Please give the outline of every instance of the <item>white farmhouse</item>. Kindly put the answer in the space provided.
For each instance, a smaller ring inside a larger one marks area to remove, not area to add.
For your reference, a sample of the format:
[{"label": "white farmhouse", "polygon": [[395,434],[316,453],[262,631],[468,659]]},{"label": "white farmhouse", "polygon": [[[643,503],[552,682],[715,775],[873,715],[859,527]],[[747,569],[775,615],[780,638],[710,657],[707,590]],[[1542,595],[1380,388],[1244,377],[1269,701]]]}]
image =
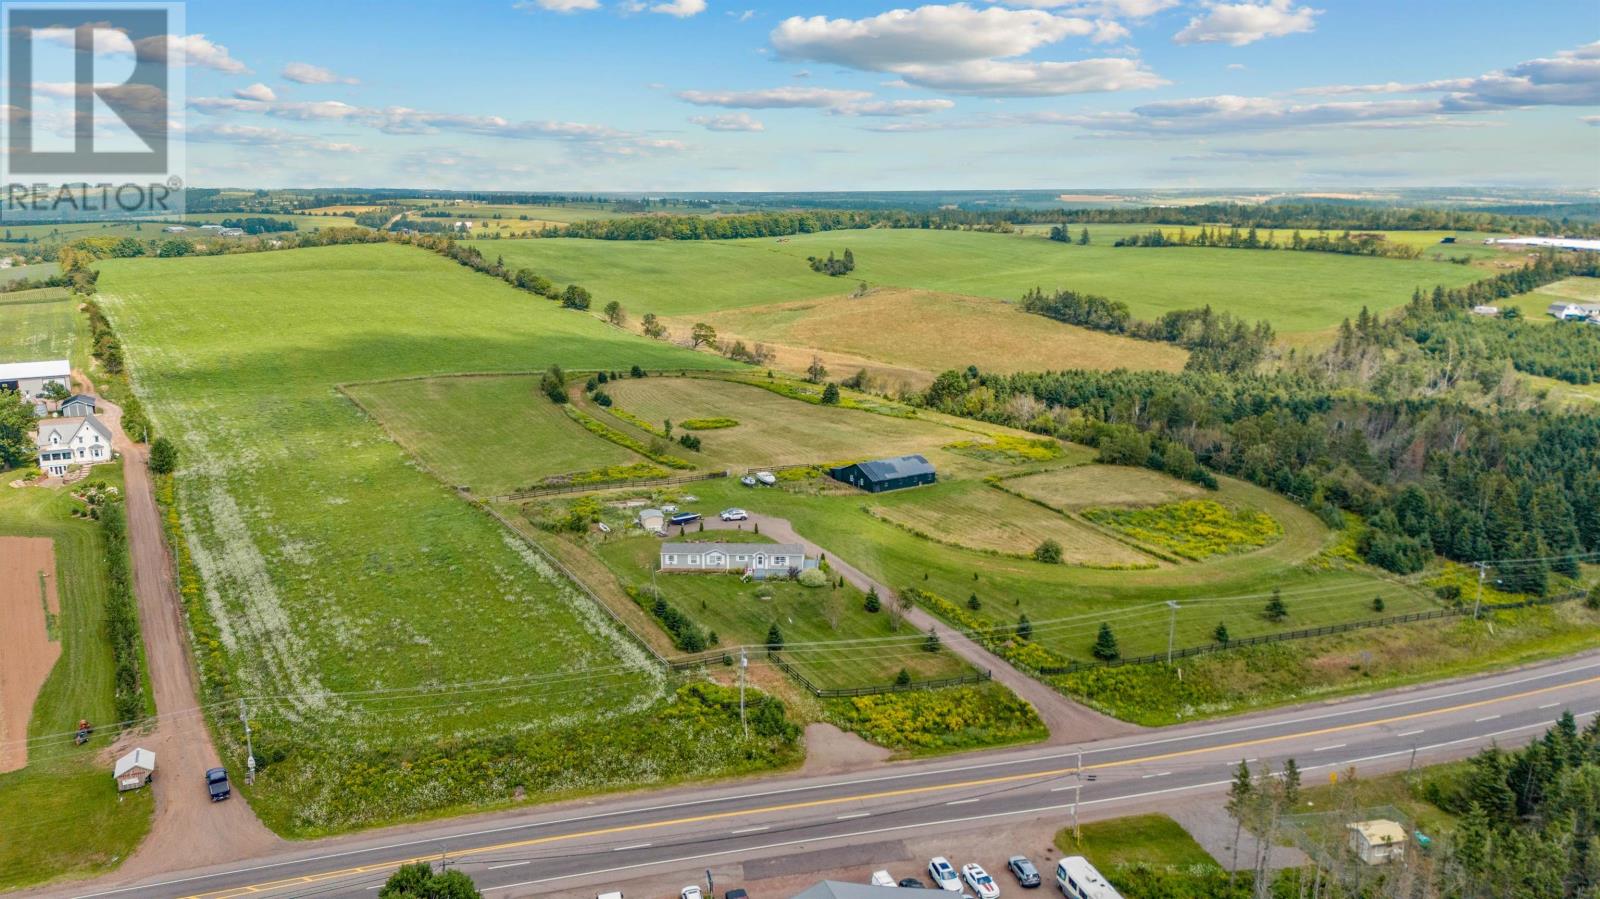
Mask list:
[{"label": "white farmhouse", "polygon": [[791,571],[817,567],[817,559],[807,558],[804,547],[800,544],[772,543],[668,542],[660,546],[660,570],[664,572],[709,572],[738,573],[757,578],[786,577]]},{"label": "white farmhouse", "polygon": [[48,476],[63,477],[71,466],[86,467],[112,460],[111,431],[93,415],[79,417],[48,418],[40,420],[36,434],[36,442],[39,468]]},{"label": "white farmhouse", "polygon": [[22,362],[0,364],[0,390],[18,391],[24,399],[35,399],[44,395],[49,384],[54,383],[66,388],[70,387],[71,365],[69,359]]}]

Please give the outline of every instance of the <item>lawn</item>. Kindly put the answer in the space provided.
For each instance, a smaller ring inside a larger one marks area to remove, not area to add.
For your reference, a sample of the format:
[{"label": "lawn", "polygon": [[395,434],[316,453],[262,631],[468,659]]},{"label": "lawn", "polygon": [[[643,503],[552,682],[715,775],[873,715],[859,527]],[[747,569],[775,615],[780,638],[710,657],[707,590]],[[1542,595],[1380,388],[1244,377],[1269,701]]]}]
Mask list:
[{"label": "lawn", "polygon": [[1044,540],[1055,540],[1063,547],[1063,562],[1076,565],[1154,567],[1157,560],[1067,516],[976,481],[952,481],[914,490],[887,493],[870,500],[870,514],[938,542],[1009,556],[1029,556]]},{"label": "lawn", "polygon": [[[1140,230],[1139,226],[1091,227],[1090,246],[1064,245],[1034,234],[876,229],[804,234],[788,238],[723,241],[643,241],[541,240],[477,242],[486,254],[503,256],[509,266],[529,266],[560,283],[577,282],[592,290],[600,304],[617,299],[635,318],[647,312],[677,317],[839,295],[861,280],[874,287],[899,287],[1014,301],[1031,287],[1068,288],[1121,300],[1138,316],[1152,319],[1169,310],[1209,306],[1250,319],[1266,318],[1282,333],[1323,330],[1367,306],[1376,312],[1404,305],[1417,285],[1459,286],[1483,276],[1481,271],[1448,263],[1355,257],[1334,254],[1194,248],[1114,248],[1114,236]],[[805,258],[851,248],[858,267],[844,279],[811,272]]]},{"label": "lawn", "polygon": [[62,290],[48,289],[43,291],[26,291],[27,296],[0,294],[0,362],[29,361],[67,358],[74,336],[74,306]]},{"label": "lawn", "polygon": [[513,376],[453,377],[379,382],[349,386],[347,392],[378,419],[398,443],[414,453],[449,485],[467,485],[480,494],[497,495],[535,484],[546,476],[644,461],[629,450],[588,433],[537,390],[538,377]]},{"label": "lawn", "polygon": [[[56,559],[62,652],[37,698],[29,725],[29,766],[0,776],[0,831],[8,835],[0,844],[0,890],[13,889],[67,875],[85,876],[109,870],[129,854],[148,830],[153,806],[149,790],[118,797],[111,784],[109,769],[95,759],[115,740],[111,648],[105,636],[106,573],[100,524],[71,516],[71,509],[82,506],[64,490],[0,487],[0,535],[52,538]],[[89,744],[77,748],[70,737],[80,717],[102,724]],[[97,466],[93,477],[120,486],[120,465]]]},{"label": "lawn", "polygon": [[[825,689],[888,685],[903,667],[916,680],[931,680],[970,674],[973,669],[950,651],[931,653],[922,650],[920,634],[905,625],[895,630],[890,611],[865,612],[863,594],[852,586],[808,588],[791,581],[745,582],[735,575],[707,574],[658,575],[653,582],[667,600],[705,630],[715,632],[721,645],[761,646],[766,643],[770,626],[777,624],[786,645],[782,656],[815,685]],[[610,540],[598,547],[598,554],[623,583],[642,589],[652,583],[650,573],[658,561],[659,539],[647,535]],[[693,539],[752,539],[770,542],[753,534],[736,532],[694,533]],[[884,642],[821,646],[813,644],[865,640]]]},{"label": "lawn", "polygon": [[1217,862],[1176,822],[1163,814],[1146,814],[1084,824],[1076,836],[1070,827],[1056,833],[1055,845],[1065,855],[1083,855],[1104,874],[1109,874],[1115,866],[1141,864],[1161,867],[1186,868],[1194,866],[1216,866]]},{"label": "lawn", "polygon": [[[420,469],[380,428],[334,388],[352,381],[469,371],[528,371],[546,366],[669,367],[687,355],[675,348],[626,335],[418,249],[395,245],[361,245],[202,258],[116,260],[103,263],[100,289],[156,428],[184,448],[178,476],[178,521],[202,585],[186,591],[191,617],[217,635],[198,646],[209,701],[237,692],[252,695],[257,741],[281,752],[249,792],[253,807],[277,831],[305,835],[423,815],[510,795],[489,776],[365,784],[366,772],[392,767],[400,752],[442,751],[453,757],[501,751],[493,741],[649,712],[667,690],[658,673],[606,617],[503,528]],[[639,782],[647,768],[590,772],[569,786],[530,781],[529,798],[555,789],[601,789]],[[704,776],[728,770],[737,747],[702,753],[696,766],[673,776]],[[422,698],[463,683],[485,684],[473,698],[430,702]],[[238,753],[240,736],[230,716],[214,721],[225,753]]]}]

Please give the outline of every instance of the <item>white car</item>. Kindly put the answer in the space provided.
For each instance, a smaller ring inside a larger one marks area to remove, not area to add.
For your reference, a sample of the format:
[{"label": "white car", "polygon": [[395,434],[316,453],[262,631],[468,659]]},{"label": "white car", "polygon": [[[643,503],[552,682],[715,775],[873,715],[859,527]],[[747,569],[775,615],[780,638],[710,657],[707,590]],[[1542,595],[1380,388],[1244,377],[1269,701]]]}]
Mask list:
[{"label": "white car", "polygon": [[665,513],[670,514],[679,511],[679,506],[675,504],[664,504],[660,509]]},{"label": "white car", "polygon": [[897,887],[897,883],[888,870],[879,870],[872,873],[869,883],[873,886],[884,887]]},{"label": "white car", "polygon": [[702,899],[702,890],[696,885],[690,885],[683,888],[680,892],[680,899]]},{"label": "white car", "polygon": [[978,899],[998,899],[1000,892],[998,885],[982,866],[976,863],[968,863],[962,867],[962,877],[977,895]]},{"label": "white car", "polygon": [[749,515],[745,510],[737,508],[731,508],[722,511],[719,516],[722,521],[743,521],[748,519]]},{"label": "white car", "polygon": [[928,873],[935,886],[943,890],[958,893],[962,891],[960,878],[952,864],[945,857],[935,857],[930,860],[928,867]]}]

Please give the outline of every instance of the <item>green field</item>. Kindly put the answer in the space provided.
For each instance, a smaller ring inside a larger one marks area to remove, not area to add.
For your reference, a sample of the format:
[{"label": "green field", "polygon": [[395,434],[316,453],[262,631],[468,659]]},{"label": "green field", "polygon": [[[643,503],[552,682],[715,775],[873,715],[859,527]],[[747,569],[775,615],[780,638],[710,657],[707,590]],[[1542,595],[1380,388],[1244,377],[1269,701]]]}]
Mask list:
[{"label": "green field", "polygon": [[1600,278],[1572,277],[1539,288],[1528,293],[1518,295],[1499,302],[1500,308],[1516,308],[1529,321],[1551,324],[1556,324],[1555,319],[1547,314],[1548,305],[1558,302],[1569,302],[1588,303],[1600,302]]},{"label": "green field", "polygon": [[1102,506],[1135,507],[1203,497],[1209,493],[1203,487],[1146,469],[1123,466],[1087,465],[1052,470],[1007,480],[1006,488],[1058,509],[1073,511]]},{"label": "green field", "polygon": [[[1139,226],[1092,226],[1090,246],[1063,245],[1033,234],[874,229],[806,234],[783,239],[630,242],[578,240],[489,241],[476,244],[487,254],[503,256],[509,266],[528,266],[560,283],[577,282],[592,290],[600,304],[615,298],[636,317],[650,311],[662,316],[683,316],[836,295],[862,280],[875,287],[892,286],[1013,300],[1032,287],[1076,289],[1125,301],[1137,316],[1153,318],[1167,311],[1208,305],[1249,319],[1266,318],[1282,333],[1321,331],[1366,306],[1376,311],[1404,305],[1417,285],[1459,286],[1482,276],[1473,268],[1429,261],[1406,261],[1325,254],[1197,248],[1113,248],[1114,237],[1144,229]],[[842,279],[810,272],[805,257],[843,251],[852,249],[858,268]]]},{"label": "green field", "polygon": [[[43,291],[26,291],[27,296],[19,297],[0,294],[0,362],[31,361],[67,358],[71,349],[74,332],[74,305],[62,290],[49,289],[47,293]],[[46,299],[38,295],[50,296],[59,295],[60,299]]]},{"label": "green field", "polygon": [[[252,805],[279,832],[319,833],[485,801],[493,782],[484,778],[376,786],[358,781],[388,766],[395,747],[441,746],[446,738],[462,753],[479,743],[652,710],[666,686],[633,643],[497,523],[435,481],[336,389],[340,382],[464,371],[525,371],[551,364],[659,367],[687,355],[672,347],[625,335],[423,251],[396,245],[361,245],[203,258],[117,260],[104,263],[99,286],[157,428],[184,447],[178,480],[179,519],[204,589],[187,593],[191,611],[218,636],[199,647],[211,699],[224,689],[256,696],[257,748],[275,744],[283,753],[250,790]],[[587,772],[579,784],[530,783],[528,793],[601,788],[653,778],[644,757],[635,766]],[[729,771],[739,747],[718,747],[676,778]],[[497,684],[467,701],[425,700],[447,684]],[[239,750],[232,719],[217,722],[225,750]],[[558,677],[551,687],[511,690],[518,682]],[[603,678],[575,673],[610,668]]]},{"label": "green field", "polygon": [[[148,830],[154,802],[148,790],[118,796],[111,783],[109,767],[97,760],[116,737],[113,691],[113,658],[105,633],[106,572],[100,524],[71,516],[71,509],[82,506],[63,489],[0,487],[0,536],[48,537],[54,541],[62,652],[37,698],[29,725],[29,765],[0,779],[0,873],[0,890],[13,889],[64,876],[84,876],[109,870],[130,853]],[[75,747],[71,735],[81,717],[102,725],[87,746]],[[94,477],[120,486],[119,464],[96,467]]]}]

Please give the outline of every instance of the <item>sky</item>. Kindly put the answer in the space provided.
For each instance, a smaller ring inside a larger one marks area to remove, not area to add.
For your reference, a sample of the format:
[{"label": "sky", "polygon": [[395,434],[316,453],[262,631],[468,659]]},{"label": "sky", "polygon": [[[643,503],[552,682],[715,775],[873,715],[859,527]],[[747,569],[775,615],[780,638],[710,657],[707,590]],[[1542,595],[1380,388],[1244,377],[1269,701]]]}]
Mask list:
[{"label": "sky", "polygon": [[1396,0],[1004,0],[920,5],[822,0],[462,0],[453,3],[277,0],[271,4],[194,0],[186,5],[183,39],[189,184],[250,187],[319,186],[645,191],[1255,187],[1307,190],[1394,186],[1509,186],[1600,190],[1600,3]]}]

